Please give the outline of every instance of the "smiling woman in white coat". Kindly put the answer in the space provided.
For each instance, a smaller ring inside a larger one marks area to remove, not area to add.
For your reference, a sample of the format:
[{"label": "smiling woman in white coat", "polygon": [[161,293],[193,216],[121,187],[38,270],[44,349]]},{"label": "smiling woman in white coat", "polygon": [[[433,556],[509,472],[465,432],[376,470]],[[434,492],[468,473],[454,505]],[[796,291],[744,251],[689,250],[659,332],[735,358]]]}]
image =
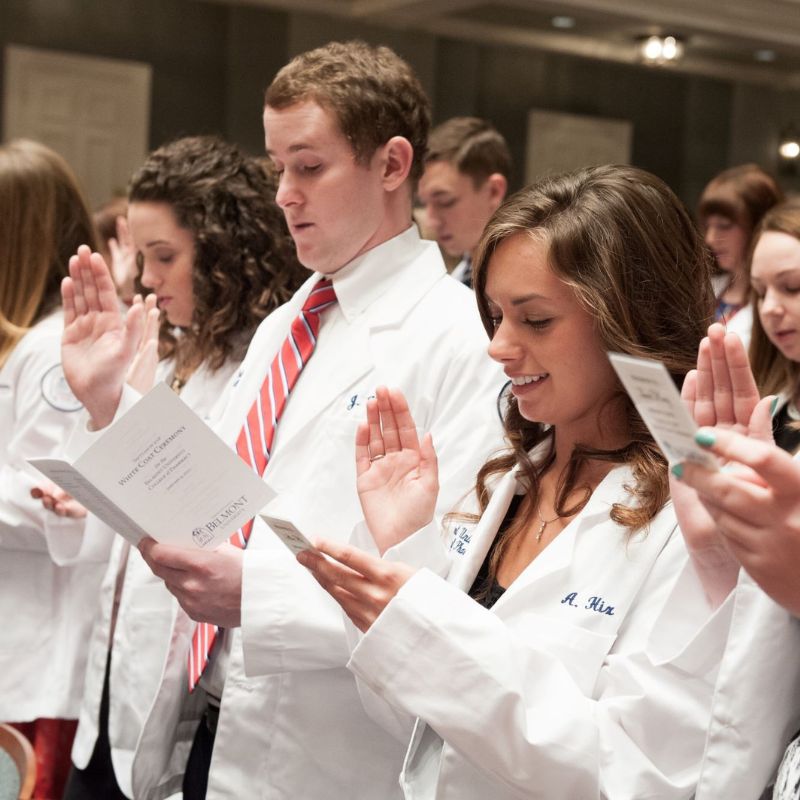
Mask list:
[{"label": "smiling woman in white coat", "polygon": [[[236,371],[256,327],[270,312],[287,300],[305,277],[282,214],[274,201],[276,182],[259,161],[244,154],[235,146],[214,137],[186,137],[155,150],[132,176],[128,192],[128,222],[137,255],[139,287],[152,292],[161,311],[160,358],[154,379],[166,381],[197,414],[206,418]],[[161,580],[151,574],[139,552],[91,514],[81,541],[61,539],[60,557],[80,558],[88,551],[110,553],[90,642],[84,694],[72,756],[74,764],[64,795],[65,800],[132,798],[131,765],[141,729],[160,682],[178,605]],[[144,391],[153,383],[153,370],[142,380],[144,369],[137,363],[135,388]],[[100,257],[82,247],[77,260]],[[80,439],[86,418],[80,419],[76,439]]]},{"label": "smiling woman in white coat", "polygon": [[708,648],[705,634],[714,613],[692,568],[669,499],[667,463],[616,378],[605,351],[651,356],[664,362],[678,384],[690,367],[713,307],[708,258],[700,238],[680,202],[658,178],[631,167],[598,167],[544,181],[517,194],[489,222],[475,263],[476,294],[493,355],[511,380],[511,397],[505,423],[511,450],[488,462],[479,472],[472,508],[452,515],[444,536],[429,522],[436,495],[436,458],[429,436],[418,441],[401,393],[382,391],[357,439],[359,488],[366,525],[383,559],[350,545],[317,542],[322,555],[309,550],[298,557],[340,604],[363,636],[355,637],[349,667],[359,679],[362,702],[374,718],[400,734],[416,718],[400,781],[407,798],[615,800],[691,798],[698,778],[721,645]]},{"label": "smiling woman in white coat", "polygon": [[24,724],[22,730],[34,740],[40,761],[36,797],[59,797],[80,699],[85,631],[104,565],[96,562],[62,569],[52,562],[44,533],[44,511],[29,493],[42,476],[26,463],[26,458],[51,455],[59,448],[81,407],[66,385],[61,367],[60,344],[62,325],[59,285],[66,273],[70,253],[82,242],[96,242],[90,214],[74,175],[62,158],[50,149],[33,141],[19,140],[0,147],[0,619],[4,622],[0,643],[0,719]]}]

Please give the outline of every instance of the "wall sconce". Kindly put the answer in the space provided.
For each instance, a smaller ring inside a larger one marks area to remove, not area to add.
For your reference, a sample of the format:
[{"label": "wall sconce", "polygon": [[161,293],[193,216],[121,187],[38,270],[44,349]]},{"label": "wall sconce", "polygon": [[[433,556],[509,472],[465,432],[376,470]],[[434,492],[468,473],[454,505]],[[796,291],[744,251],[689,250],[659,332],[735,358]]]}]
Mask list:
[{"label": "wall sconce", "polygon": [[779,158],[779,167],[780,171],[786,174],[796,174],[798,163],[800,163],[800,132],[796,126],[792,124],[783,129],[779,138],[778,152]]},{"label": "wall sconce", "polygon": [[652,35],[638,39],[638,52],[641,59],[644,63],[656,65],[663,65],[676,62],[683,56],[685,47],[682,39],[673,35],[662,36]]}]

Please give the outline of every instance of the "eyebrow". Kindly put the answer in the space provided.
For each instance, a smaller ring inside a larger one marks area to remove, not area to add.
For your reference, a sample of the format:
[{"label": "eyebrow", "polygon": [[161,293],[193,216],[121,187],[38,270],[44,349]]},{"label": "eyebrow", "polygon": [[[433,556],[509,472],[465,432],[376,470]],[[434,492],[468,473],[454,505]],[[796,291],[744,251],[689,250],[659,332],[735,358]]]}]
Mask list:
[{"label": "eyebrow", "polygon": [[[773,279],[780,279],[790,275],[796,275],[800,270],[800,266],[795,266],[791,267],[787,267],[774,274]],[[755,276],[751,276],[751,283],[760,282],[758,283],[763,283],[765,279]]]},{"label": "eyebrow", "polygon": [[[296,153],[296,152],[308,149],[313,149],[313,146],[311,144],[300,143],[289,146],[287,150],[288,153]],[[274,155],[274,151],[267,148],[266,150],[266,154],[271,157]]]},{"label": "eyebrow", "polygon": [[[546,300],[546,297],[537,293],[532,293],[520,297],[514,298],[510,301],[512,306],[518,306],[532,300]],[[487,295],[487,299],[492,305],[497,305],[497,303]]]},{"label": "eyebrow", "polygon": [[152,241],[148,242],[145,243],[145,247],[152,247],[157,245],[164,244],[169,245],[170,243],[166,240],[157,239]]}]

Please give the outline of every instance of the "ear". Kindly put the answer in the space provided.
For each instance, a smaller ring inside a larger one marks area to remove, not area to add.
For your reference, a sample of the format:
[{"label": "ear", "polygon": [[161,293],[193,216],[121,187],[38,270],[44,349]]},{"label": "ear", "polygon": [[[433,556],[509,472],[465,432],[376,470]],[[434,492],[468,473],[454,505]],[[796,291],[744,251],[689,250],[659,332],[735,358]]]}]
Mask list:
[{"label": "ear", "polygon": [[412,144],[404,137],[396,136],[388,140],[379,150],[381,156],[378,162],[378,166],[382,173],[383,186],[386,191],[394,191],[405,184],[410,172],[414,156]]},{"label": "ear", "polygon": [[505,197],[508,186],[506,177],[499,173],[492,173],[486,180],[491,206],[495,210],[499,207]]}]

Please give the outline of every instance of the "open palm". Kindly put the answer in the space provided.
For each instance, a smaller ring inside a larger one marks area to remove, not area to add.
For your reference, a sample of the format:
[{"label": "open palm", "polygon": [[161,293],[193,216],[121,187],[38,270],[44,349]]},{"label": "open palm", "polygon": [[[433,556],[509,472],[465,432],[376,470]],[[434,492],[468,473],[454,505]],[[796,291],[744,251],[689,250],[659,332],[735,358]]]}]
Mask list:
[{"label": "open palm", "polygon": [[[697,370],[688,374],[681,394],[697,425],[726,427],[755,439],[771,441],[771,423],[768,398],[760,401],[757,388],[741,341],[733,334],[726,335],[722,326],[716,324],[709,327],[709,335],[700,345]],[[671,491],[677,518],[689,551],[698,567],[708,573],[726,573],[729,580],[738,570],[738,561],[734,558],[709,509],[693,489],[673,478],[671,482]],[[744,477],[760,484],[760,477],[742,467]]]},{"label": "open palm", "polygon": [[62,288],[65,327],[62,338],[62,362],[65,376],[73,392],[88,410],[96,427],[103,427],[112,420],[117,407],[128,367],[136,352],[144,324],[144,306],[140,303],[134,305],[125,317],[121,314],[115,289],[107,267],[101,256],[91,252],[87,246],[81,246],[77,254],[70,259],[70,277],[63,279]]},{"label": "open palm", "polygon": [[357,488],[365,520],[381,553],[432,521],[438,492],[438,470],[435,452],[430,434],[426,434],[420,442],[407,402],[400,391],[379,387],[376,391],[376,398],[367,404],[367,422],[360,425],[356,437],[356,454]]}]

